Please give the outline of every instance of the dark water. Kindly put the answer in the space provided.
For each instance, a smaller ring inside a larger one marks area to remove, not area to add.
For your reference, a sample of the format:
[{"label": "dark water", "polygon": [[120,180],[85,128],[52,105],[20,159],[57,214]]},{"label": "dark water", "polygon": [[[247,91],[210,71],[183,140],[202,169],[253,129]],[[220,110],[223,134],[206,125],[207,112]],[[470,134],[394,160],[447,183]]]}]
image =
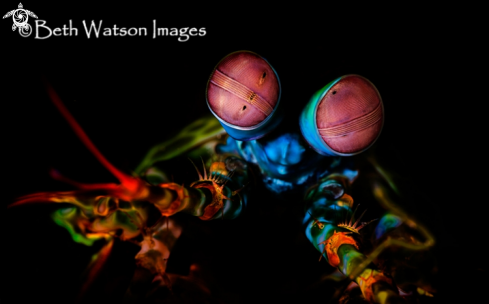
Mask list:
[{"label": "dark water", "polygon": [[[207,80],[215,64],[228,53],[243,49],[251,50],[265,57],[277,71],[282,83],[284,101],[290,104],[290,116],[306,103],[314,92],[338,76],[353,73],[363,75],[376,85],[383,98],[386,113],[384,129],[376,147],[385,161],[414,181],[414,190],[421,193],[427,206],[417,204],[411,209],[433,229],[439,243],[436,252],[441,256],[440,272],[447,275],[454,269],[462,269],[474,286],[487,268],[484,263],[474,266],[466,262],[471,256],[453,244],[461,233],[469,245],[475,240],[482,218],[477,216],[480,200],[473,197],[474,170],[456,173],[466,163],[475,168],[477,161],[452,153],[452,143],[446,141],[446,121],[442,113],[447,101],[436,93],[443,90],[439,67],[433,43],[416,28],[409,35],[401,30],[399,36],[392,37],[384,27],[362,25],[358,31],[340,30],[333,32],[334,24],[296,25],[283,21],[274,25],[244,25],[214,26],[204,16],[196,19],[170,17],[168,10],[149,10],[147,17],[133,17],[129,9],[118,14],[109,10],[72,7],[62,17],[53,13],[50,7],[40,5],[29,8],[53,26],[61,26],[69,20],[103,19],[105,23],[149,27],[153,19],[168,21],[168,26],[205,26],[208,34],[182,43],[169,39],[151,39],[147,37],[108,37],[88,40],[81,37],[52,37],[45,40],[23,39],[10,29],[10,20],[2,28],[2,35],[9,39],[10,53],[2,58],[9,68],[3,90],[4,144],[4,207],[20,196],[35,192],[70,190],[70,186],[51,180],[48,174],[50,168],[56,168],[64,175],[81,182],[91,183],[115,181],[80,142],[48,99],[40,80],[44,75],[55,88],[68,108],[103,154],[117,167],[128,172],[136,166],[151,146],[171,137],[181,128],[208,111],[205,101],[205,91]],[[199,259],[208,267],[212,290],[223,303],[312,299],[323,298],[315,282],[331,268],[325,263],[317,263],[318,254],[301,233],[299,209],[292,200],[281,205],[274,201],[261,213],[233,221],[217,221],[209,223],[178,216],[187,229],[173,252],[168,271],[185,275],[192,260]],[[72,303],[81,283],[78,278],[94,250],[72,242],[67,232],[53,224],[49,217],[52,206],[33,206],[3,211],[4,288],[5,303],[25,303],[30,300]],[[117,243],[118,253],[111,262],[107,276],[88,298],[110,302],[121,297],[134,270],[132,258],[138,249],[130,244]],[[469,217],[476,219],[469,234],[454,226]],[[440,287],[440,297],[448,297],[452,292],[448,286],[457,285],[461,275]],[[468,206],[460,206],[459,194],[473,202]],[[289,26],[299,28],[297,32],[288,32]],[[399,25],[389,20],[391,28]]]}]

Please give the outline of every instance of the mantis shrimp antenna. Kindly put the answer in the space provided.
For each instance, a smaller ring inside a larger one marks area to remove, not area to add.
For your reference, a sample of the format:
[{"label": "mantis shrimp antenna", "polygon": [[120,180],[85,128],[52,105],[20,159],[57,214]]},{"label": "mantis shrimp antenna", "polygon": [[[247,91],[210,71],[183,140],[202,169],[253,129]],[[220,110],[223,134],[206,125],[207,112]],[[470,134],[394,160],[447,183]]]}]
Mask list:
[{"label": "mantis shrimp antenna", "polygon": [[51,100],[69,124],[78,137],[82,142],[94,156],[98,159],[100,163],[114,175],[121,183],[125,188],[131,192],[136,192],[140,185],[140,181],[137,179],[124,173],[111,164],[102,154],[92,142],[81,127],[68,110],[65,106],[56,92],[46,79],[42,79],[46,88],[48,94]]},{"label": "mantis shrimp antenna", "polygon": [[114,183],[84,184],[76,182],[64,177],[58,172],[53,169],[50,173],[53,178],[76,186],[80,190],[65,192],[45,192],[28,195],[20,198],[14,203],[9,205],[9,208],[29,203],[64,202],[70,202],[83,207],[77,198],[78,195],[91,190],[100,190],[104,191],[109,195],[127,201],[146,198],[149,196],[149,188],[145,182],[138,178],[126,174],[118,169],[109,162],[95,146],[75,119],[64,105],[56,92],[46,79],[42,79],[51,100],[71,127],[81,141],[106,169],[110,171],[119,181],[120,185]]}]

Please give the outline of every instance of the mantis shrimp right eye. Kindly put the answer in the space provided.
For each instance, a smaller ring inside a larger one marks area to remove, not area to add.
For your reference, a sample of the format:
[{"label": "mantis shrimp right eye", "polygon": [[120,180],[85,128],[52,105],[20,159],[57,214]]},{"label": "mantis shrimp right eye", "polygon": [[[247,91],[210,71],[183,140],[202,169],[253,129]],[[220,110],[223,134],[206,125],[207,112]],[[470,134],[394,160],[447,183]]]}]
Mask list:
[{"label": "mantis shrimp right eye", "polygon": [[351,156],[362,152],[369,148],[377,139],[381,132],[384,119],[384,114],[381,96],[374,85],[362,76],[356,75],[345,75],[331,82],[313,96],[302,112],[300,122],[302,134],[309,144],[320,154],[330,156]]}]

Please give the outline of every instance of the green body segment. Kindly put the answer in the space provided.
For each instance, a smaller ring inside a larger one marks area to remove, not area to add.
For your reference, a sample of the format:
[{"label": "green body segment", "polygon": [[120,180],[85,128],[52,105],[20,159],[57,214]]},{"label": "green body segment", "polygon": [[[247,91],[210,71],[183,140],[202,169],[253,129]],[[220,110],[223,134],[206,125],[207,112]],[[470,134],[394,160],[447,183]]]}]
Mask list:
[{"label": "green body segment", "polygon": [[88,246],[92,246],[94,242],[100,239],[104,238],[99,236],[92,237],[89,235],[85,234],[85,232],[80,230],[79,226],[77,225],[78,219],[81,215],[80,214],[80,209],[73,207],[69,207],[67,208],[63,208],[56,211],[52,214],[52,218],[56,224],[66,229],[72,238],[74,242],[82,244]]},{"label": "green body segment", "polygon": [[135,171],[136,174],[141,174],[146,170],[152,167],[156,163],[168,160],[187,153],[201,145],[213,139],[220,138],[227,134],[219,122],[215,117],[208,115],[196,121],[184,128],[174,137],[162,143],[155,146],[149,151]]}]

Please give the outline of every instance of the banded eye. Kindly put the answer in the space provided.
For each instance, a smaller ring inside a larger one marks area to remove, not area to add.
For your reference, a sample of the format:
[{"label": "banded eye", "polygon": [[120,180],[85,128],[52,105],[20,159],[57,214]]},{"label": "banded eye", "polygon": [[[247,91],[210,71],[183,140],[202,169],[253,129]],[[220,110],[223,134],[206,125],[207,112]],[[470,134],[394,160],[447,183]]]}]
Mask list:
[{"label": "banded eye", "polygon": [[226,57],[217,65],[210,78],[207,90],[207,100],[210,108],[214,114],[221,120],[233,126],[250,128],[258,125],[270,116],[278,103],[280,92],[280,84],[274,70],[266,60],[254,53],[246,51],[241,51],[230,54]]},{"label": "banded eye", "polygon": [[315,150],[324,155],[333,155],[348,156],[360,153],[372,145],[380,134],[383,125],[384,115],[381,97],[374,85],[366,79],[357,75],[348,75],[339,78],[326,86],[313,97],[302,113],[300,123],[303,136]]}]

